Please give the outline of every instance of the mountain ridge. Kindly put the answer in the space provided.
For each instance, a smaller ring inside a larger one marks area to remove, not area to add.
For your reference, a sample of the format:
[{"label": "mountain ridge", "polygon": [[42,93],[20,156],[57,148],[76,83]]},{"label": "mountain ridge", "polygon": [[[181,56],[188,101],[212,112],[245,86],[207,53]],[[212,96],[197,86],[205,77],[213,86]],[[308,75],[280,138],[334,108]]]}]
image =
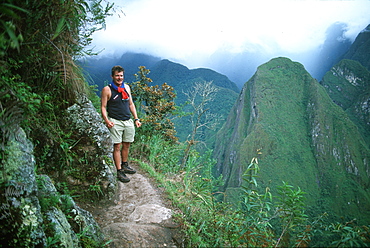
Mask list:
[{"label": "mountain ridge", "polygon": [[[245,85],[226,122],[217,135],[216,147],[214,154],[218,160],[215,171],[225,179],[225,189],[230,201],[237,202],[240,188],[243,184],[243,174],[253,157],[258,157],[260,168],[259,182],[261,187],[275,188],[284,181],[299,187],[307,193],[307,205],[310,212],[329,211],[339,216],[354,215],[370,221],[362,215],[369,212],[369,193],[366,189],[369,184],[367,170],[370,153],[356,126],[342,109],[333,102],[325,90],[304,68],[301,64],[286,58],[276,58],[258,67],[255,74]],[[258,151],[263,154],[257,155]]]},{"label": "mountain ridge", "polygon": [[363,31],[359,33],[355,40],[346,54],[344,54],[342,58],[345,59],[350,59],[355,60],[359,62],[365,67],[369,70],[370,70],[370,23]]}]

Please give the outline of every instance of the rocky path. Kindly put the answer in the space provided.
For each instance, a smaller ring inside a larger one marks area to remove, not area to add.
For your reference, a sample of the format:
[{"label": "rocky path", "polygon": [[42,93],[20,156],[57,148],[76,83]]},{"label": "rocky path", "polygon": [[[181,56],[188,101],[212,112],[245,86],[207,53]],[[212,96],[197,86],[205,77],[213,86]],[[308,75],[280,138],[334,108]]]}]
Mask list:
[{"label": "rocky path", "polygon": [[132,181],[125,183],[118,182],[118,189],[116,197],[112,205],[106,206],[87,206],[88,210],[91,212],[102,229],[108,240],[112,240],[109,247],[121,248],[128,247],[179,247],[177,236],[176,224],[172,220],[173,211],[167,207],[160,193],[150,182],[148,178],[138,171],[135,175],[128,175]]}]

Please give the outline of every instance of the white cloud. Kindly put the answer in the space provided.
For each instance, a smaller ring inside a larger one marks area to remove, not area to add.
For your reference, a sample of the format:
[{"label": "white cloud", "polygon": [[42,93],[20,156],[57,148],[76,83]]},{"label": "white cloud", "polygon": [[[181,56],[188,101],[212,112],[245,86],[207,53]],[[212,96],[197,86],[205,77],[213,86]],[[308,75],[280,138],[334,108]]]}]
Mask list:
[{"label": "white cloud", "polygon": [[342,22],[348,25],[346,35],[353,40],[358,33],[370,23],[370,1],[354,1],[271,0],[143,0],[127,1],[122,5],[125,16],[109,18],[107,24],[107,29],[94,35],[94,44],[99,48],[105,48],[107,53],[117,50],[149,53],[158,56],[183,60],[208,56],[221,48],[234,53],[257,49],[261,49],[269,53],[297,53],[306,52],[321,45],[325,39],[325,32],[330,25],[336,22]]}]

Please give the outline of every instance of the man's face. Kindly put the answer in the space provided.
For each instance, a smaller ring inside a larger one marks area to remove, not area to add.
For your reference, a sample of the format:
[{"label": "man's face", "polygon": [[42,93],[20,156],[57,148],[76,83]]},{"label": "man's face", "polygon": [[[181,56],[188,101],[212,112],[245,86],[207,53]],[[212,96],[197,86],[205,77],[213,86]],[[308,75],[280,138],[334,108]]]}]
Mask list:
[{"label": "man's face", "polygon": [[122,70],[121,72],[115,71],[113,77],[112,75],[113,82],[117,85],[121,85],[123,82],[124,76]]}]

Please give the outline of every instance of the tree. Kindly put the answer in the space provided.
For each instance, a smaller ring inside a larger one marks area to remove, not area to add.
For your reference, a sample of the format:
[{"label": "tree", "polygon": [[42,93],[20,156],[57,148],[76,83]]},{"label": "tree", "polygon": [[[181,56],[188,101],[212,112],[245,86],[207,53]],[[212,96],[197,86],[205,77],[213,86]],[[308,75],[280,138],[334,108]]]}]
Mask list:
[{"label": "tree", "polygon": [[166,83],[162,84],[161,87],[157,85],[149,86],[148,84],[152,83],[151,79],[146,76],[150,73],[150,70],[145,68],[144,66],[140,66],[137,74],[135,74],[137,81],[132,83],[132,94],[135,99],[135,103],[138,110],[143,116],[142,120],[145,125],[143,125],[140,131],[148,135],[153,134],[159,134],[165,137],[166,140],[177,141],[176,132],[171,117],[175,113],[176,108],[174,100],[177,95],[173,92],[174,88]]},{"label": "tree", "polygon": [[[54,100],[74,102],[76,94],[87,91],[87,85],[78,66],[73,62],[77,57],[86,54],[91,54],[91,51],[86,48],[92,42],[91,35],[95,32],[105,27],[105,17],[109,15],[113,5],[108,3],[104,7],[101,0],[67,0],[63,1],[55,0],[26,1],[20,0],[7,1],[10,3],[0,5],[1,11],[6,10],[5,14],[1,14],[2,18],[0,28],[0,37],[10,37],[10,44],[2,41],[0,42],[1,52],[7,47],[20,49],[21,53],[14,53],[9,50],[5,50],[4,55],[4,61],[16,61],[17,67],[12,69],[14,73],[19,74],[23,80],[30,86],[37,89],[38,91],[52,94]],[[7,32],[3,31],[4,27]]]},{"label": "tree", "polygon": [[184,93],[187,97],[188,103],[192,109],[190,117],[190,123],[192,127],[192,131],[189,135],[187,140],[187,144],[181,166],[185,167],[187,161],[190,153],[191,147],[197,144],[199,141],[196,140],[196,136],[204,129],[213,129],[217,125],[219,116],[216,114],[209,112],[208,103],[214,100],[215,94],[219,89],[214,85],[212,81],[207,82],[196,82],[190,91]]}]

